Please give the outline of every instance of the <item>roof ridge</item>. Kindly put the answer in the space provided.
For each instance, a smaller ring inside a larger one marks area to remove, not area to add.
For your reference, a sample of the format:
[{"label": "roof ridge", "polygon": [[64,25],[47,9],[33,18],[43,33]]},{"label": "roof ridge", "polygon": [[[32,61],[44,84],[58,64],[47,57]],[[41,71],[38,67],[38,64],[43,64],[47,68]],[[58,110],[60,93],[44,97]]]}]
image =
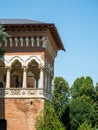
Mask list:
[{"label": "roof ridge", "polygon": [[0,23],[3,24],[31,24],[40,23],[44,23],[46,22],[36,21],[38,20],[26,19],[25,18],[23,19],[18,18],[12,19],[13,18],[7,19],[9,18],[3,18],[5,19],[0,19]]}]

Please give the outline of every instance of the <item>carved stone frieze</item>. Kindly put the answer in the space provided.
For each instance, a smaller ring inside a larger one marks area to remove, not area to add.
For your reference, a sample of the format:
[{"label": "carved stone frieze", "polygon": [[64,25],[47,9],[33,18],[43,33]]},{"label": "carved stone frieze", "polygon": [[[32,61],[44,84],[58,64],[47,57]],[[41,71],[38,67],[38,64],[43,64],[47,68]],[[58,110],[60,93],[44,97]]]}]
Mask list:
[{"label": "carved stone frieze", "polygon": [[[2,97],[9,98],[46,98],[51,99],[51,96],[53,95],[49,94],[47,95],[47,91],[42,88],[37,89],[25,88],[9,88],[3,89],[5,88],[0,88],[0,98],[4,98]],[[45,96],[46,94],[47,96],[47,97]]]}]

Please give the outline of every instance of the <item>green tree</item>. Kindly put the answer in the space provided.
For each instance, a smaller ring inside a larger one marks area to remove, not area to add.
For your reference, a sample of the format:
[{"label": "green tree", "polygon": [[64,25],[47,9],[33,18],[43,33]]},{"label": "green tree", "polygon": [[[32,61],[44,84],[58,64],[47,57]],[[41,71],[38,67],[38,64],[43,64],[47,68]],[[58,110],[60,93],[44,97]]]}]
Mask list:
[{"label": "green tree", "polygon": [[54,88],[53,93],[53,97],[54,107],[56,112],[59,117],[60,118],[65,109],[66,105],[68,104],[69,92],[69,86],[67,81],[62,77],[55,77],[53,85]]},{"label": "green tree", "polygon": [[90,126],[92,125],[87,123],[87,122],[82,123],[79,127],[78,130],[93,130],[92,126]]},{"label": "green tree", "polygon": [[[0,42],[1,44],[4,40],[5,39],[8,37],[8,34],[6,33],[4,28],[0,25]],[[4,56],[5,50],[4,48],[0,48],[0,58],[3,54]]]},{"label": "green tree", "polygon": [[0,42],[4,41],[4,38],[5,40],[8,36],[8,34],[6,33],[4,28],[0,25]]},{"label": "green tree", "polygon": [[63,123],[67,130],[70,130],[71,129],[70,118],[70,108],[69,104],[67,105],[66,106],[64,112],[63,111],[62,115],[60,119],[62,123]]},{"label": "green tree", "polygon": [[96,123],[96,117],[97,115],[95,110],[94,105],[91,104],[87,101],[79,97],[80,98],[72,99],[72,101],[70,103],[70,113],[69,117],[70,115],[70,120],[71,130],[78,130],[76,129],[80,126],[79,125],[86,121],[89,123],[92,123],[94,126]]},{"label": "green tree", "polygon": [[74,83],[71,88],[71,92],[72,98],[77,98],[78,97],[85,96],[85,95],[91,98],[92,99],[94,99],[95,91],[92,78],[88,76],[86,78],[82,77],[78,78],[74,81]]},{"label": "green tree", "polygon": [[98,106],[98,83],[96,83],[95,92],[96,92],[95,97],[95,101],[97,104]]},{"label": "green tree", "polygon": [[92,125],[87,123],[86,121],[80,125],[78,129],[79,130],[98,130],[98,128],[96,127],[92,128]]},{"label": "green tree", "polygon": [[95,90],[95,100],[94,105],[96,112],[97,116],[96,117],[96,127],[98,127],[98,83],[96,83]]},{"label": "green tree", "polygon": [[52,105],[49,101],[45,101],[45,105],[44,112],[41,112],[41,113],[37,120],[36,127],[37,130],[66,130],[62,123],[60,121],[57,115],[56,114],[54,109]]},{"label": "green tree", "polygon": [[93,81],[91,77],[87,76],[85,79],[85,77],[77,78],[74,82],[74,83],[71,88],[71,92],[72,98],[70,102],[70,118],[71,130],[77,129],[79,125],[80,124],[81,124],[85,121],[89,122],[88,123],[92,122],[91,123],[93,127],[97,124],[98,120],[98,115],[96,111],[95,95],[96,93],[93,83]]}]

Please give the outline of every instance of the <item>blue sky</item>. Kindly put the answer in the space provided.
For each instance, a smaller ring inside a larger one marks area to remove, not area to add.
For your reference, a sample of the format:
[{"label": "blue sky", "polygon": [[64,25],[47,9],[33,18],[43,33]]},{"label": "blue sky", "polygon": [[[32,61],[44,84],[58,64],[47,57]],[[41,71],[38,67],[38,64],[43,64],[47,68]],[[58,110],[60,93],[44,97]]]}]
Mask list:
[{"label": "blue sky", "polygon": [[0,0],[0,18],[23,18],[41,21],[49,23],[55,23],[66,50],[66,52],[62,51],[59,51],[57,56],[55,60],[55,76],[61,76],[68,81],[69,84],[72,85],[75,79],[82,76],[88,76],[92,77],[95,85],[97,81],[98,83],[98,0]]}]

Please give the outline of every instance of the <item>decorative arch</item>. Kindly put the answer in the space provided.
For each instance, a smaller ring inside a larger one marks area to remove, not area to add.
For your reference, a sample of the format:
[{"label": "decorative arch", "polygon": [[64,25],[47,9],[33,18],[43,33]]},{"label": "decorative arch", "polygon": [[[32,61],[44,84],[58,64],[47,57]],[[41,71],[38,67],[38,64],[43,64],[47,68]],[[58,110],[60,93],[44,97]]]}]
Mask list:
[{"label": "decorative arch", "polygon": [[8,66],[8,61],[4,59],[5,66]]},{"label": "decorative arch", "polygon": [[12,67],[14,64],[20,64],[18,65],[22,66],[21,62],[17,59],[14,59],[14,60],[11,64]]},{"label": "decorative arch", "polygon": [[23,67],[24,62],[22,58],[18,56],[15,56],[11,58],[9,62],[9,65],[10,67],[13,62],[14,64],[14,61],[18,60],[21,64]]},{"label": "decorative arch", "polygon": [[29,57],[25,62],[25,64],[27,67],[29,63],[33,60],[35,60],[38,64],[42,64],[42,60],[40,59],[36,56],[33,56]]}]

